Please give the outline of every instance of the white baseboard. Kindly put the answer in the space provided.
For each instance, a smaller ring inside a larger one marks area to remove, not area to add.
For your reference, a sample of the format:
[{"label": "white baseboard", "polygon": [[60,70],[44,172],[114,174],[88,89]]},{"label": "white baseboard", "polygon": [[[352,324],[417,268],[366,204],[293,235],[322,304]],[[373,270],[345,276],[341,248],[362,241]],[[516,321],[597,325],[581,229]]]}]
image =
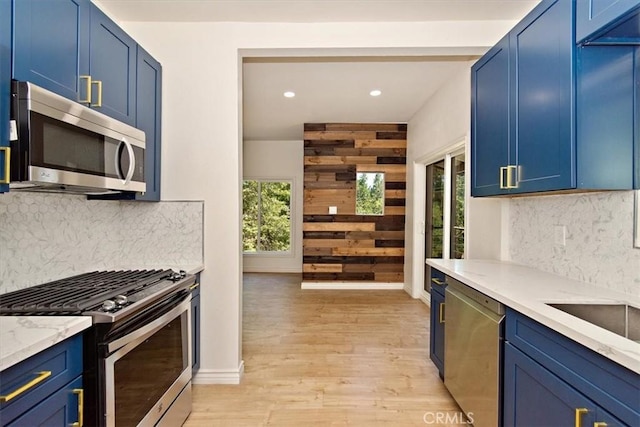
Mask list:
[{"label": "white baseboard", "polygon": [[429,294],[425,292],[421,292],[418,298],[428,306],[430,307],[430,296]]},{"label": "white baseboard", "polygon": [[204,369],[200,369],[192,380],[192,384],[240,384],[240,382],[244,372],[244,361],[241,362],[237,370],[222,370]]},{"label": "white baseboard", "polygon": [[329,281],[311,282],[307,281],[301,283],[301,289],[332,290],[404,290],[404,282],[351,282]]},{"label": "white baseboard", "polygon": [[264,268],[266,267],[256,266],[257,267],[243,265],[243,273],[297,273],[301,274],[302,272],[300,266],[292,267],[272,267]]}]

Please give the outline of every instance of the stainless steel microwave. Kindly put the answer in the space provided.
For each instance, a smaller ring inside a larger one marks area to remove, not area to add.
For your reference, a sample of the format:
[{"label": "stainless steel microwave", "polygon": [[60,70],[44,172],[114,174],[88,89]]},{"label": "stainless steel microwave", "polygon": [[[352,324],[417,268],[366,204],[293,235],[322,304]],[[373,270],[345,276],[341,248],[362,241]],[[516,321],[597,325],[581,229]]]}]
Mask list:
[{"label": "stainless steel microwave", "polygon": [[142,131],[28,82],[12,81],[11,118],[12,122],[11,155],[10,188],[19,190],[80,193],[85,194],[104,194],[116,192],[146,192],[144,171],[145,135]]}]

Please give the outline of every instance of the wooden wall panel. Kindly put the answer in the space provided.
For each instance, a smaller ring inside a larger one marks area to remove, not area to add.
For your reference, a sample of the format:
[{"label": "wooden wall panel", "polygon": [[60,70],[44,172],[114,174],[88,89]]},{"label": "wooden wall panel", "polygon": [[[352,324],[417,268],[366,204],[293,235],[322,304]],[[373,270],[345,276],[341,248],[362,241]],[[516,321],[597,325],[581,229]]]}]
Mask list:
[{"label": "wooden wall panel", "polygon": [[[404,237],[406,185],[406,124],[382,123],[305,123],[304,142],[303,281],[350,281],[403,282],[404,256]],[[355,215],[356,176],[358,172],[385,172],[385,212],[383,216]],[[328,215],[329,206],[338,206],[338,215]]]}]

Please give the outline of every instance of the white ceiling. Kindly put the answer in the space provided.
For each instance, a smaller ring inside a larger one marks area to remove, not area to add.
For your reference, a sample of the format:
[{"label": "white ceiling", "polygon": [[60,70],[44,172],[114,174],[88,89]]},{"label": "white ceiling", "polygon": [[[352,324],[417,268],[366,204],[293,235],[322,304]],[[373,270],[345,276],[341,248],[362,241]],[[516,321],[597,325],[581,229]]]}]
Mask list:
[{"label": "white ceiling", "polygon": [[[450,75],[470,65],[474,57],[386,57],[382,58],[309,58],[305,59],[257,58],[245,62],[243,80],[244,140],[287,140],[302,139],[303,123],[316,122],[407,122],[413,115]],[[538,0],[96,0],[108,13],[119,21],[183,21],[302,22],[367,22],[457,20],[519,20],[540,1]],[[368,94],[373,89],[381,89],[383,94],[375,99]],[[285,98],[282,93],[288,90],[296,92],[296,98]]]}]

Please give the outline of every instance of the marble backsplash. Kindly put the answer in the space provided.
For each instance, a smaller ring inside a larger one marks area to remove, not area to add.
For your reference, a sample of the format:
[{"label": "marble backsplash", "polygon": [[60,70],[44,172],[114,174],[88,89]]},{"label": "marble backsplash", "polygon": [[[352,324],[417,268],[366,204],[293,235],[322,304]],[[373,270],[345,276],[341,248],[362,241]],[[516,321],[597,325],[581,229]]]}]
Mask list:
[{"label": "marble backsplash", "polygon": [[[634,193],[630,191],[608,192],[514,198],[509,201],[510,220],[509,251],[511,261],[531,266],[608,289],[636,296],[640,293],[640,249],[633,248],[633,223]],[[555,226],[566,226],[566,246],[555,244],[554,233]]]},{"label": "marble backsplash", "polygon": [[6,292],[89,271],[109,269],[168,268],[190,265],[203,264],[203,202],[161,202],[157,203],[104,201],[90,201],[83,196],[37,193],[16,192],[0,195],[0,293]]}]

